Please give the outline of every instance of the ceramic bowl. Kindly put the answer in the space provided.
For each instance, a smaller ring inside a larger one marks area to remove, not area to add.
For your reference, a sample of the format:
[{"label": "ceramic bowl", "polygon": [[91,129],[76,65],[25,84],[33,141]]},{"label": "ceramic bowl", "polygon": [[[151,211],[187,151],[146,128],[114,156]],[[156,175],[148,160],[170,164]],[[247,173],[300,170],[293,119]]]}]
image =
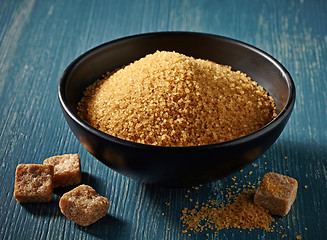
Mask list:
[{"label": "ceramic bowl", "polygon": [[[281,134],[291,114],[295,101],[295,86],[289,73],[278,61],[268,54],[255,47],[236,40],[220,36],[202,33],[186,32],[157,32],[126,37],[103,44],[88,51],[80,56],[70,64],[64,72],[60,81],[58,89],[59,100],[67,123],[77,138],[87,151],[107,166],[122,174],[146,183],[157,184],[168,186],[189,186],[213,181],[228,176],[243,168],[255,160],[271,146]],[[274,98],[278,115],[275,119],[259,130],[248,135],[231,141],[201,146],[179,147],[166,147],[141,144],[120,139],[97,130],[81,119],[77,114],[76,108],[86,87],[106,73],[141,58],[150,53],[154,53],[157,50],[174,51],[197,58],[208,59],[221,64],[232,66],[232,70],[239,70],[246,73],[259,84]]]}]

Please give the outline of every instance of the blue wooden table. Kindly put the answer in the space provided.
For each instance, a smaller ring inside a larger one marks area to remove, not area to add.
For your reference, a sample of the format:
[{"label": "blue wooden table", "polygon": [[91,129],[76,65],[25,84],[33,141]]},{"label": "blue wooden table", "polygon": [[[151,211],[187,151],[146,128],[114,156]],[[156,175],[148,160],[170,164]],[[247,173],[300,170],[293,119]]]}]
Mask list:
[{"label": "blue wooden table", "polygon": [[[282,239],[294,239],[299,235],[304,239],[326,239],[327,233],[327,120],[327,1],[323,0],[263,0],[226,0],[220,1],[182,0],[153,1],[149,0],[128,1],[82,0],[71,1],[14,0],[2,0],[0,4],[0,125],[0,239]],[[274,145],[260,158],[240,172],[224,179],[194,188],[182,188],[172,189],[149,186],[127,178],[111,170],[95,159],[80,145],[69,129],[63,117],[57,97],[57,86],[61,75],[70,62],[85,51],[102,43],[122,37],[140,33],[178,30],[210,33],[234,38],[255,46],[271,54],[287,68],[296,83],[297,97],[295,108],[287,127]],[[295,177],[299,183],[298,196],[289,214],[283,218],[276,218],[278,229],[272,233],[258,230],[225,229],[216,234],[212,231],[183,233],[184,228],[179,220],[182,208],[193,208],[196,202],[203,203],[211,199],[220,201],[226,188],[234,183],[235,178],[241,181],[256,183],[269,170]],[[81,155],[83,182],[92,186],[102,195],[107,197],[111,204],[107,216],[88,227],[81,227],[66,219],[61,213],[58,206],[59,197],[68,189],[55,189],[52,203],[42,204],[19,204],[13,197],[15,167],[20,163],[42,163],[46,157],[66,153],[77,153]]]}]

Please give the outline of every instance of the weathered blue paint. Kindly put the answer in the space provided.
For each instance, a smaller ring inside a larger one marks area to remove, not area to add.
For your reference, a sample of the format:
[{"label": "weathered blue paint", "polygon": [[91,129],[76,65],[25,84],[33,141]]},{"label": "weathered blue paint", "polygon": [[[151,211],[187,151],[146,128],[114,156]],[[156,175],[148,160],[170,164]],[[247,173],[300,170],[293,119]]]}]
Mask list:
[{"label": "weathered blue paint", "polygon": [[[279,239],[286,233],[285,239],[294,239],[299,234],[305,239],[324,239],[327,234],[327,196],[327,129],[326,125],[327,105],[327,1],[292,0],[288,1],[248,0],[209,1],[185,0],[152,1],[148,0],[132,1],[79,0],[74,1],[2,0],[0,6],[0,176],[1,187],[0,222],[0,239],[106,239]],[[121,37],[139,33],[168,30],[197,31],[227,36],[252,44],[271,54],[287,68],[295,81],[297,92],[296,104],[289,123],[278,141],[256,162],[235,175],[239,181],[257,182],[266,172],[273,171],[292,176],[299,181],[298,196],[289,214],[283,218],[276,218],[280,230],[270,233],[259,230],[252,231],[233,229],[219,231],[216,237],[213,232],[184,234],[179,218],[184,207],[193,207],[196,202],[205,202],[209,199],[223,199],[219,192],[233,183],[232,176],[222,180],[204,185],[198,189],[170,189],[144,185],[122,176],[105,167],[86,152],[71,133],[62,116],[57,97],[57,85],[62,72],[72,60],[85,51],[102,43]],[[20,163],[40,163],[49,156],[76,152],[82,157],[83,182],[92,186],[101,194],[109,198],[111,205],[107,216],[89,227],[81,227],[66,219],[60,212],[58,204],[59,198],[67,189],[56,189],[53,201],[48,204],[19,204],[13,198],[15,167]]]}]

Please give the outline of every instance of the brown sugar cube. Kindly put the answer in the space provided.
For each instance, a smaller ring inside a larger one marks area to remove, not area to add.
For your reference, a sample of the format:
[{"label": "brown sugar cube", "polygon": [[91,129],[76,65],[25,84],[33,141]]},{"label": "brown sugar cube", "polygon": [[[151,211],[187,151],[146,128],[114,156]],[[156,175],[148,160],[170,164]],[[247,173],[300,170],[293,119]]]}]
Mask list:
[{"label": "brown sugar cube", "polygon": [[77,154],[64,154],[66,155],[55,156],[45,159],[43,163],[45,165],[53,165],[54,167],[54,173],[53,182],[54,188],[59,187],[63,187],[67,186],[76,185],[80,183],[81,181],[81,173],[80,156]]},{"label": "brown sugar cube", "polygon": [[53,186],[53,182],[54,166],[48,166],[37,164],[19,164],[16,169],[15,181],[14,192],[14,198],[19,202],[24,203],[45,202],[49,202],[52,200]]},{"label": "brown sugar cube", "polygon": [[289,211],[292,205],[295,200],[297,192],[298,184],[296,180],[290,177],[271,172],[266,174],[265,174],[258,188],[254,197],[254,203],[267,209],[270,213],[274,215],[285,216]]},{"label": "brown sugar cube", "polygon": [[109,208],[109,203],[108,199],[100,195],[91,187],[83,184],[66,193],[60,198],[59,205],[62,213],[69,219],[82,226],[87,226],[95,222],[101,218],[105,216]]}]

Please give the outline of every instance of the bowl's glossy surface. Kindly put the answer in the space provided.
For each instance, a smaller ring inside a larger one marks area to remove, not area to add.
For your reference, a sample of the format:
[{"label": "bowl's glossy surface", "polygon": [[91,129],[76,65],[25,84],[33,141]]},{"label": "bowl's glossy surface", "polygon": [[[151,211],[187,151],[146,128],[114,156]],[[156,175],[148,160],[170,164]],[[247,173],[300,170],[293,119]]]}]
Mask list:
[{"label": "bowl's glossy surface", "polygon": [[[186,32],[158,32],[138,35],[124,38],[103,44],[85,53],[72,62],[65,71],[60,81],[58,90],[59,98],[64,115],[70,127],[83,146],[96,158],[111,168],[127,176],[149,183],[176,186],[194,185],[215,180],[232,174],[255,160],[271,146],[282,132],[291,114],[295,100],[295,87],[290,75],[284,67],[269,55],[258,49],[247,44],[231,39],[219,36],[207,34]],[[157,50],[165,50],[174,51],[198,58],[208,59],[221,64],[231,65],[234,70],[239,70],[246,73],[254,80],[264,87],[275,100],[278,117],[263,128],[247,136],[227,142],[209,145],[189,147],[163,147],[140,144],[119,139],[104,133],[92,127],[77,116],[76,107],[86,87],[108,71],[113,70],[156,51]]]}]

